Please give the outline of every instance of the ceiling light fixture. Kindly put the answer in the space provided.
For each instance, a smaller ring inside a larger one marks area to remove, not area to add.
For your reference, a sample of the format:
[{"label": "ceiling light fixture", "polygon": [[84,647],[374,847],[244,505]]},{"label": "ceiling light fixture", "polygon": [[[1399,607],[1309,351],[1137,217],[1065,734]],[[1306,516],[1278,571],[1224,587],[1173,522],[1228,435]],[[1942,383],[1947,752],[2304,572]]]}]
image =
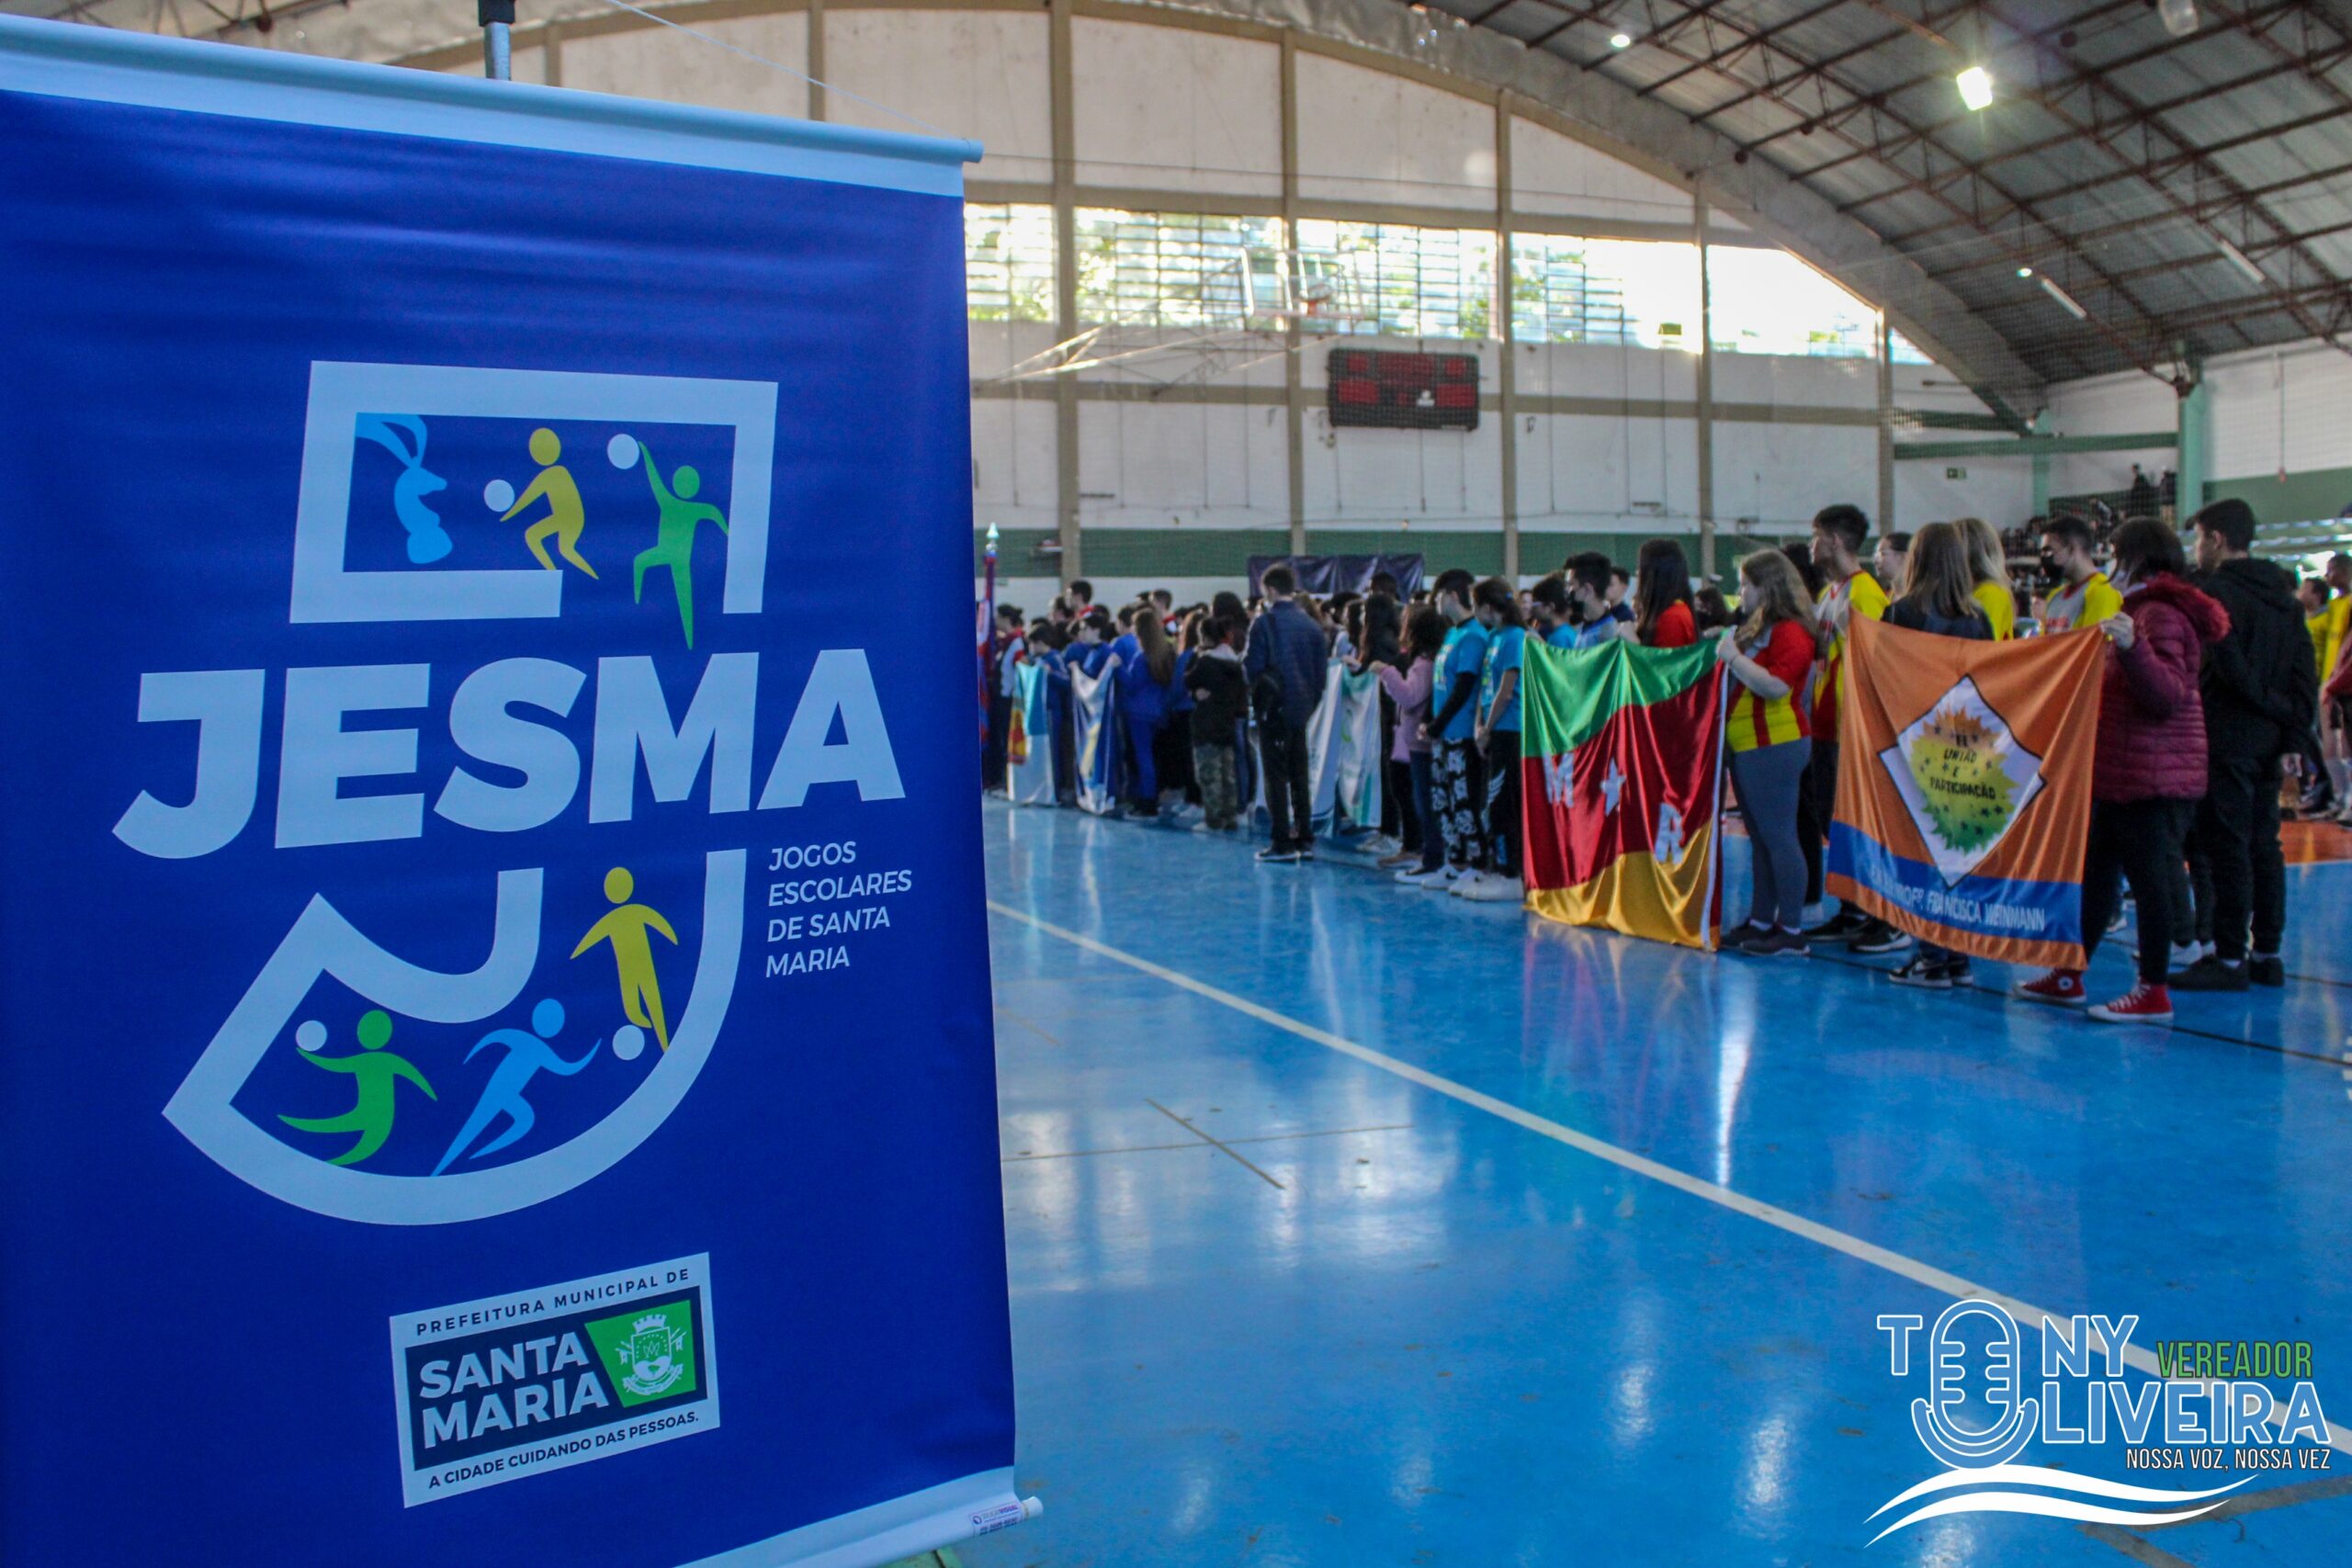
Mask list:
[{"label": "ceiling light fixture", "polygon": [[2029,278],[2034,276],[2034,269],[2030,265],[2021,265],[2017,268],[2016,276],[2020,278]]},{"label": "ceiling light fixture", "polygon": [[1622,30],[1611,35],[1610,44],[1612,49],[1623,50],[1630,47],[1633,40],[1629,34]]},{"label": "ceiling light fixture", "polygon": [[2161,20],[2166,31],[2174,37],[2186,37],[2199,30],[2201,19],[2193,0],[2158,0],[2157,7]]},{"label": "ceiling light fixture", "polygon": [[1956,73],[1955,82],[1965,107],[1973,111],[1981,111],[1992,103],[1994,96],[1993,79],[1989,72],[1982,65],[1973,65]]},{"label": "ceiling light fixture", "polygon": [[2257,284],[2267,285],[2270,280],[2258,265],[2240,249],[2225,238],[2217,238],[2217,244],[2222,254],[2252,281]]},{"label": "ceiling light fixture", "polygon": [[2078,321],[2087,321],[2086,310],[2050,278],[2042,276],[2039,280],[2040,288],[2071,315]]}]

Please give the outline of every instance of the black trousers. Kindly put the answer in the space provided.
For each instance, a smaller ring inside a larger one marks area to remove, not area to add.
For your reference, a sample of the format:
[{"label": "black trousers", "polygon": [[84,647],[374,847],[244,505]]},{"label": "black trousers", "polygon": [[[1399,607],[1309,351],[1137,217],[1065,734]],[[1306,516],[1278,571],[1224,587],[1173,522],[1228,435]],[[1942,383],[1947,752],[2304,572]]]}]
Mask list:
[{"label": "black trousers", "polygon": [[1817,905],[1825,896],[1824,865],[1825,848],[1833,819],[1840,744],[1815,739],[1798,798],[1797,831],[1805,868],[1805,905]]},{"label": "black trousers", "polygon": [[1294,726],[1279,712],[1260,722],[1261,754],[1266,773],[1265,794],[1272,827],[1272,844],[1277,850],[1311,845],[1313,838],[1312,805],[1309,775],[1308,738],[1305,726]]},{"label": "black trousers", "polygon": [[[2192,843],[2198,858],[2211,868],[2211,937],[2220,956],[2235,962],[2246,956],[2249,924],[2254,951],[2276,954],[2284,933],[2285,876],[2279,840],[2278,805],[2280,774],[2279,759],[2215,756],[2210,761],[2208,795],[2197,808]],[[2200,904],[2199,925],[2204,928],[2207,905]]]},{"label": "black trousers", "polygon": [[2138,976],[2143,984],[2162,986],[2167,979],[2171,942],[2189,922],[2189,913],[2174,908],[2173,877],[2184,856],[2184,841],[2194,810],[2193,801],[2154,799],[2128,802],[2093,801],[2084,872],[2082,907],[2086,956],[2095,952],[2118,905],[2120,880],[2127,878],[2136,903],[2139,938]]}]

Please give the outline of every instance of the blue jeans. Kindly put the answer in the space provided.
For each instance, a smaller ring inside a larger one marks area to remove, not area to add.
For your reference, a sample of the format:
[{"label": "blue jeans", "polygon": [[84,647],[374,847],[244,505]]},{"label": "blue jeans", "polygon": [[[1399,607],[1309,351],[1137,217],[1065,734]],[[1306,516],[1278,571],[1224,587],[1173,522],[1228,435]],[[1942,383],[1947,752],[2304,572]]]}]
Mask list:
[{"label": "blue jeans", "polygon": [[1809,738],[1729,753],[1732,777],[1747,823],[1752,850],[1751,922],[1795,931],[1801,927],[1806,890],[1805,860],[1799,835],[1799,798],[1812,747]]},{"label": "blue jeans", "polygon": [[1430,750],[1414,750],[1408,753],[1411,789],[1410,812],[1419,829],[1420,871],[1434,871],[1444,863],[1444,838],[1435,819],[1434,796],[1434,757]]}]

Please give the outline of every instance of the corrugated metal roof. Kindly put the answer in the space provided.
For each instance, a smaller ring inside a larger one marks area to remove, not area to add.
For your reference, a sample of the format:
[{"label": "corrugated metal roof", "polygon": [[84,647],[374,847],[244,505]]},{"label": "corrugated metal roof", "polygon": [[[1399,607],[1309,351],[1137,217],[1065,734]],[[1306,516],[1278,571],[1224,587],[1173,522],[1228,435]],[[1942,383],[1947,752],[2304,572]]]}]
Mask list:
[{"label": "corrugated metal roof", "polygon": [[[2164,365],[2178,357],[2347,331],[2352,316],[2352,23],[2322,0],[2190,0],[2198,26],[2177,36],[2150,0],[1429,0],[1440,8],[1607,77],[1733,141],[1739,160],[1761,159],[1849,213],[1976,310],[2030,367],[2052,378]],[[1992,73],[1995,101],[1981,112],[1964,107],[1953,78],[1971,64]],[[2078,322],[2040,286],[2047,276],[2086,309]]]}]

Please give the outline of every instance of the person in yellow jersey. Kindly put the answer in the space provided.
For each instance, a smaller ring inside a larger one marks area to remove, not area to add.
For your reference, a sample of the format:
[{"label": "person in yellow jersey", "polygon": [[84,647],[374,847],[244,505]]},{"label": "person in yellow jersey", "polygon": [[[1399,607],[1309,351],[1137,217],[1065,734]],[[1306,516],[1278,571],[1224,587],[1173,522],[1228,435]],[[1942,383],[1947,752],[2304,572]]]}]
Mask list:
[{"label": "person in yellow jersey", "polygon": [[[2326,766],[2320,728],[2325,724],[2326,701],[2322,695],[2319,720],[2305,733],[2295,737],[2297,750],[2292,753],[2293,773],[2300,786],[2293,816],[2313,818],[2332,815],[2335,807],[2335,793]],[[2324,686],[2329,673],[2324,645],[2329,591],[2324,580],[2313,576],[2298,581],[2297,592],[2312,651],[2316,675]]]},{"label": "person in yellow jersey", "polygon": [[1973,583],[1972,596],[1985,615],[1995,640],[2007,640],[2015,636],[2017,604],[2007,566],[2006,549],[1998,533],[1984,519],[1968,517],[1954,523],[1964,541]]},{"label": "person in yellow jersey", "polygon": [[2321,730],[2328,773],[2337,802],[2352,798],[2352,731],[2347,731],[2344,703],[2327,696],[2326,692],[2343,668],[2346,648],[2352,644],[2346,632],[2352,624],[2352,556],[2339,551],[2329,558],[2324,578],[2332,595],[2324,610],[2323,644],[2320,649],[2322,678]]},{"label": "person in yellow jersey", "polygon": [[[1816,659],[1812,680],[1812,750],[1800,803],[1799,831],[1806,869],[1806,905],[1817,904],[1823,896],[1823,853],[1833,818],[1838,764],[1842,669],[1848,648],[1848,627],[1853,615],[1882,619],[1891,600],[1883,584],[1862,565],[1862,550],[1869,535],[1869,519],[1858,506],[1838,502],[1823,509],[1813,521],[1810,546],[1813,562],[1823,581],[1817,609],[1815,637]],[[1871,942],[1872,952],[1894,952],[1908,944],[1911,939],[1857,908],[1850,908],[1804,932],[1809,941],[1837,942]]]},{"label": "person in yellow jersey", "polygon": [[1734,683],[1725,733],[1731,775],[1750,840],[1752,866],[1750,912],[1745,923],[1724,933],[1720,945],[1755,956],[1804,956],[1810,951],[1803,931],[1804,859],[1798,834],[1798,808],[1811,748],[1804,692],[1815,654],[1815,605],[1794,564],[1778,551],[1765,548],[1740,562],[1741,601],[1749,610],[1742,625],[1722,634],[1718,653]]},{"label": "person in yellow jersey", "polygon": [[2042,633],[2049,635],[2097,626],[2121,610],[2122,597],[2098,565],[2093,531],[2086,518],[2067,513],[2050,520],[2043,529],[2043,555],[2050,570],[2061,579],[2064,585],[2048,599],[2041,620]]}]

